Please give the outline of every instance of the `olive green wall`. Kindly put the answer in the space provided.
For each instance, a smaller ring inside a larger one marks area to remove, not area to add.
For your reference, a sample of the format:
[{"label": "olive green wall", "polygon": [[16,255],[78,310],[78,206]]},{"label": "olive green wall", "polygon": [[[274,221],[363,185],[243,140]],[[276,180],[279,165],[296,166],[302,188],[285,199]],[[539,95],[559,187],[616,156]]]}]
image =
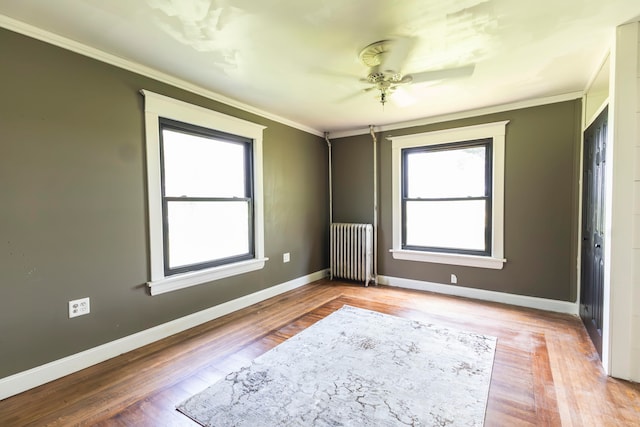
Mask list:
[{"label": "olive green wall", "polygon": [[[0,378],[31,368],[263,289],[327,268],[328,203],[327,148],[324,139],[124,70],[2,29],[0,29],[0,270]],[[143,98],[138,91],[143,88],[267,126],[264,135],[265,254],[270,258],[263,270],[154,297],[150,296],[145,284],[149,277],[149,255],[147,237]],[[67,301],[90,296],[91,314],[69,320]],[[282,253],[291,252],[291,263],[282,264]]]},{"label": "olive green wall", "polygon": [[[327,148],[324,139],[154,80],[2,29],[0,29],[0,212],[0,378],[91,348],[157,325],[326,268],[328,209]],[[153,297],[147,291],[149,260],[147,236],[143,98],[138,91],[143,88],[267,126],[264,136],[265,254],[270,259],[263,270]],[[506,143],[505,217],[505,253],[508,260],[503,271],[394,260],[388,252],[391,245],[391,143],[384,138],[391,133],[378,133],[379,207],[379,274],[447,284],[451,273],[458,275],[458,285],[568,301],[576,299],[576,278],[580,101],[572,101],[390,132],[401,135],[509,119]],[[373,154],[370,134],[332,140],[335,222],[372,222],[373,196]],[[68,320],[67,301],[90,296],[92,314]],[[291,263],[282,264],[283,252],[291,252]]]},{"label": "olive green wall", "polygon": [[333,222],[353,222],[372,223],[373,219],[373,148],[372,137],[368,134],[344,139],[337,139],[332,141],[332,156]]},{"label": "olive green wall", "polygon": [[[378,273],[382,275],[445,284],[450,283],[450,274],[456,274],[459,286],[567,301],[575,301],[577,292],[576,272],[578,219],[578,191],[581,102],[577,100],[430,125],[379,133],[379,228]],[[505,255],[507,262],[502,270],[496,270],[399,260],[395,260],[388,251],[392,247],[391,188],[391,142],[385,138],[390,135],[397,136],[499,121],[508,120],[506,139],[505,178]],[[353,222],[373,222],[373,188],[372,139],[369,134],[333,140],[334,190],[334,213],[336,221]]]}]

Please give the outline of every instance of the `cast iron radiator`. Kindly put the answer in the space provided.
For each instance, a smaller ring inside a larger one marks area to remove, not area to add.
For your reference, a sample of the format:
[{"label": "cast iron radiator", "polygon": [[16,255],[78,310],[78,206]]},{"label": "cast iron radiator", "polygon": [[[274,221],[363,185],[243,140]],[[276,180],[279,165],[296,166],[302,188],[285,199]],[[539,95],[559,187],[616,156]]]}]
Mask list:
[{"label": "cast iron radiator", "polygon": [[343,223],[333,223],[331,226],[331,249],[330,253],[331,269],[331,277],[343,278],[349,280],[362,281],[366,287],[373,278],[373,226],[369,224]]}]

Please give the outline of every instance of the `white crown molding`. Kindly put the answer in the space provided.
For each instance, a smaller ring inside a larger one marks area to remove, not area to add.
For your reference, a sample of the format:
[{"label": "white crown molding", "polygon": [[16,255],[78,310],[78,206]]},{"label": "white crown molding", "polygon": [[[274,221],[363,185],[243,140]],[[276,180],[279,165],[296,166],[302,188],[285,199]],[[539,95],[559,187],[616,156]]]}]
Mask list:
[{"label": "white crown molding", "polygon": [[[318,136],[324,136],[324,132],[271,113],[203,88],[199,86],[141,64],[114,55],[14,19],[0,14],[0,26],[7,29],[24,35],[97,60],[162,82],[210,99],[309,133]],[[442,115],[375,127],[375,131],[386,131],[424,125],[494,113],[572,100],[583,97],[583,92],[573,92],[551,97],[541,98]],[[369,127],[331,133],[331,138],[339,138],[370,133]]]},{"label": "white crown molding", "polygon": [[[317,136],[324,136],[324,132],[227,97],[152,68],[117,56],[50,32],[4,15],[0,14],[0,27],[19,33],[24,35],[100,61],[156,80],[213,100]],[[524,108],[532,107],[576,99],[583,97],[583,91],[555,96],[535,99],[436,116],[375,127],[375,131],[387,131],[460,119]],[[369,127],[331,133],[331,138],[339,138],[371,133]]]},{"label": "white crown molding", "polygon": [[465,297],[474,299],[501,303],[518,306],[549,311],[569,314],[577,316],[579,313],[579,306],[577,302],[570,302],[534,297],[512,294],[473,288],[469,288],[455,285],[451,285],[387,276],[378,276],[378,283],[384,285],[431,292],[448,295]]},{"label": "white crown molding", "polygon": [[0,400],[17,394],[125,353],[236,311],[323,278],[327,276],[329,270],[321,270],[316,272],[206,309],[183,317],[107,343],[31,369],[0,379]]},{"label": "white crown molding", "polygon": [[0,27],[62,48],[97,60],[162,82],[193,93],[242,110],[318,136],[324,136],[324,132],[254,107],[216,93],[186,81],[130,60],[125,59],[39,28],[0,14]]},{"label": "white crown molding", "polygon": [[[585,94],[581,91],[577,91],[555,96],[540,98],[493,106],[424,118],[374,127],[375,132],[389,131],[450,121],[515,110],[534,107],[573,100],[581,98]],[[371,133],[369,127],[331,133],[328,134],[331,139],[367,134]]]}]

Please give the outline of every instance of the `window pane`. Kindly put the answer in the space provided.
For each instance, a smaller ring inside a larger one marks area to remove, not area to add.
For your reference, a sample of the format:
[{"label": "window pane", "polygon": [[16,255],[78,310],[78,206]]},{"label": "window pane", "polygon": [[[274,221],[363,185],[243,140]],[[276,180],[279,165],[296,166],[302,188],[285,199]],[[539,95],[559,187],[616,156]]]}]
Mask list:
[{"label": "window pane", "polygon": [[199,202],[168,202],[168,224],[169,268],[175,268],[192,264],[207,262],[249,253],[249,201]]},{"label": "window pane", "polygon": [[415,246],[485,251],[485,229],[486,215],[485,206],[487,202],[483,200],[473,200],[471,201],[407,201],[406,206],[406,246]]},{"label": "window pane", "polygon": [[217,140],[209,137],[193,135],[162,128],[163,141],[165,197],[245,197],[245,144]]},{"label": "window pane", "polygon": [[407,153],[406,171],[407,175],[407,198],[414,198],[475,197],[485,197],[485,189],[486,145],[462,148],[455,148],[433,151],[419,151]]}]

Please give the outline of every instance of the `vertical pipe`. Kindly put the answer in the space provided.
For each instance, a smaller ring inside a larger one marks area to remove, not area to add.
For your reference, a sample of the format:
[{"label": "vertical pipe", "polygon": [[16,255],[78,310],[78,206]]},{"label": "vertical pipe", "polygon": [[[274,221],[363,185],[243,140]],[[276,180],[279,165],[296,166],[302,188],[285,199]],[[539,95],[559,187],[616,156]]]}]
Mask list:
[{"label": "vertical pipe", "polygon": [[373,279],[374,285],[377,285],[377,245],[378,221],[378,212],[377,189],[377,139],[374,130],[374,126],[370,124],[369,128],[373,141],[373,212],[373,255],[372,253],[373,260]]},{"label": "vertical pipe", "polygon": [[332,148],[331,143],[329,139],[329,132],[325,132],[324,137],[328,147],[328,174],[329,196],[329,232],[330,236],[329,240],[330,248],[330,269],[329,276],[330,280],[333,280],[333,274],[334,262],[332,254],[334,249],[333,246],[333,232],[331,228],[333,221],[333,214],[332,191]]}]

